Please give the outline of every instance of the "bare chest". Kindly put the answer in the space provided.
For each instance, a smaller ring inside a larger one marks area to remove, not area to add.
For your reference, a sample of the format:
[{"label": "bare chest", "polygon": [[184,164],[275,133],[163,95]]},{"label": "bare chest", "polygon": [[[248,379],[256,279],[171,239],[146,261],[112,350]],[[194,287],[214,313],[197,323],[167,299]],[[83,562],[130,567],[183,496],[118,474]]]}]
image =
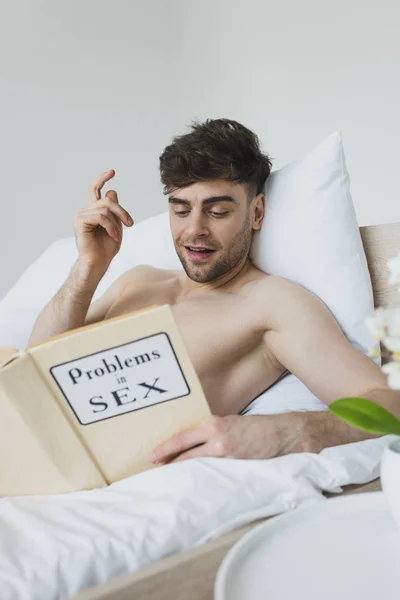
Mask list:
[{"label": "bare chest", "polygon": [[111,308],[107,315],[108,318],[123,314],[152,304],[159,305],[166,304],[170,305],[191,359],[199,375],[206,373],[212,368],[238,361],[245,355],[250,353],[263,342],[263,335],[265,328],[262,321],[262,317],[255,314],[249,301],[244,297],[236,294],[224,293],[212,293],[201,296],[178,301],[174,295],[163,286],[153,286],[141,297],[127,289],[124,293]]},{"label": "bare chest", "polygon": [[237,296],[228,297],[219,299],[215,298],[202,299],[198,303],[194,301],[171,306],[187,349],[200,380],[204,391],[214,414],[229,414],[238,413],[257,396],[273,384],[283,372],[272,359],[266,344],[266,330],[262,315],[258,315],[251,303],[245,297]]},{"label": "bare chest", "polygon": [[244,299],[236,296],[225,295],[221,298],[215,297],[188,300],[171,306],[176,321],[192,361],[200,377],[205,377],[207,373],[220,369],[225,369],[236,364],[245,357],[250,355],[263,346],[263,334],[262,327],[246,308],[246,303]]},{"label": "bare chest", "polygon": [[225,293],[212,293],[178,302],[169,291],[155,287],[153,293],[148,293],[145,298],[130,297],[129,291],[113,306],[107,317],[115,316],[152,304],[169,304],[194,367],[197,373],[212,410],[216,414],[229,414],[240,411],[254,398],[273,383],[281,373],[271,359],[265,344],[265,321],[245,295]]}]

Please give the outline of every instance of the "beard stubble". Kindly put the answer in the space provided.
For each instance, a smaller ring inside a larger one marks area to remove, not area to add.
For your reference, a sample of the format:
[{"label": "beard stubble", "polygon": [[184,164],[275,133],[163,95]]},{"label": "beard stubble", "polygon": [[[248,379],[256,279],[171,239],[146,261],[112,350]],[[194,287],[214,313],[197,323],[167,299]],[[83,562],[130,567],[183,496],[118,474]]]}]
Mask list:
[{"label": "beard stubble", "polygon": [[242,228],[235,236],[232,240],[230,245],[218,259],[210,265],[206,264],[202,265],[197,265],[189,261],[182,253],[177,250],[178,256],[187,276],[192,280],[199,283],[206,283],[214,280],[233,270],[244,258],[249,252],[252,239],[252,230],[250,226],[250,218],[248,213],[246,219]]}]

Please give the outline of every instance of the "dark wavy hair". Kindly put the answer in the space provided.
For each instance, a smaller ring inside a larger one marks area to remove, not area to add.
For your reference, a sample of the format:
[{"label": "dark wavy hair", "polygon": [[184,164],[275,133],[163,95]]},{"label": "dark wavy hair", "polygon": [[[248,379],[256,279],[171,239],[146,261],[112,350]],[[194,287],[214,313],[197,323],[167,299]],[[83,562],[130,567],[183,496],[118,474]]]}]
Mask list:
[{"label": "dark wavy hair", "polygon": [[193,121],[190,133],[174,137],[172,143],[165,148],[160,158],[160,169],[161,181],[164,187],[164,195],[174,190],[198,182],[222,179],[228,181],[247,184],[249,197],[263,192],[264,185],[271,172],[272,163],[269,157],[261,152],[259,140],[255,133],[236,121],[227,119],[209,119],[202,123]]}]

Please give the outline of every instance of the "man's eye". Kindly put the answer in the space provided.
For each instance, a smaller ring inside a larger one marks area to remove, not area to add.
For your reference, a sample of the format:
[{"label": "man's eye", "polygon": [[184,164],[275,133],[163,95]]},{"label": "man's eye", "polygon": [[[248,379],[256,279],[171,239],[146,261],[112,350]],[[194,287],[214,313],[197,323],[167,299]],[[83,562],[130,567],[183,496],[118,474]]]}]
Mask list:
[{"label": "man's eye", "polygon": [[[228,214],[229,212],[230,211],[220,212],[210,211],[210,214],[213,216],[218,217],[222,217]],[[180,217],[185,217],[191,211],[174,211],[174,214]]]}]

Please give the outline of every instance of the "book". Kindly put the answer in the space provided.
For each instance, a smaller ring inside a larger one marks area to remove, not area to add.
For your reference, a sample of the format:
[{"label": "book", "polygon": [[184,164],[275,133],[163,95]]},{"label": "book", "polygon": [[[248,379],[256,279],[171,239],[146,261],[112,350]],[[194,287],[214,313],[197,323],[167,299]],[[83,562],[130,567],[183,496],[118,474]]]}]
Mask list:
[{"label": "book", "polygon": [[185,347],[170,306],[164,305],[135,312],[70,331],[19,352],[14,349],[3,349],[0,353],[0,440],[0,454],[2,461],[0,480],[0,496],[61,493],[104,487],[113,482],[154,467],[147,454],[158,444],[182,430],[193,427],[210,418],[211,413],[199,380]]}]

